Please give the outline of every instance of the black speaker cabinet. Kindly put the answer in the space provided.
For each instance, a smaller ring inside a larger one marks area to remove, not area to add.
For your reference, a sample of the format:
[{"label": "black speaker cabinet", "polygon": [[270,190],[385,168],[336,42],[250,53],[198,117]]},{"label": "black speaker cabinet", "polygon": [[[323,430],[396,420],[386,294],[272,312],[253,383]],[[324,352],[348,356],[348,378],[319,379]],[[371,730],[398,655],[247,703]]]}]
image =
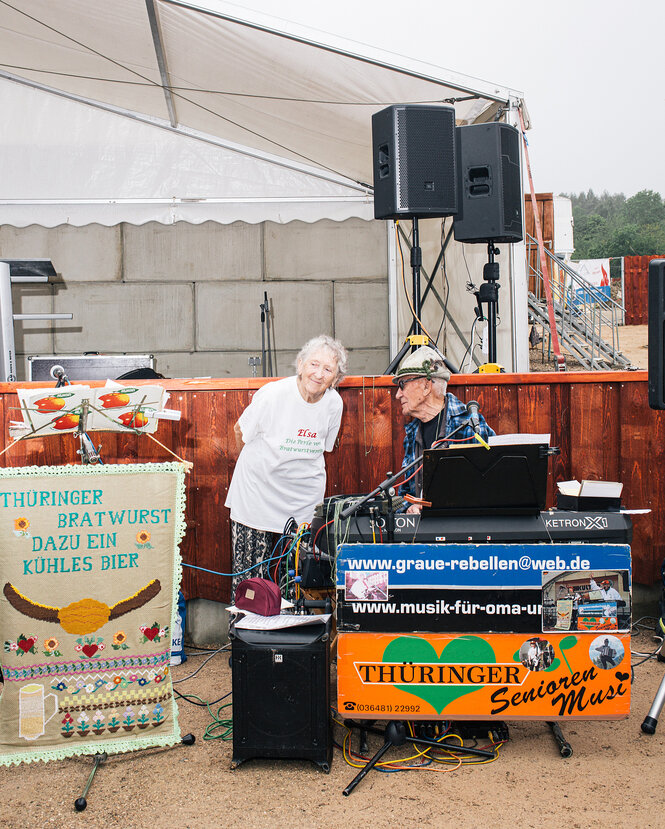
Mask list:
[{"label": "black speaker cabinet", "polygon": [[522,216],[522,191],[520,173],[520,132],[510,125],[493,122],[457,127],[457,164],[459,208],[454,220],[454,236],[457,241],[473,243],[486,242],[490,239],[496,242],[519,242],[523,239]]},{"label": "black speaker cabinet", "polygon": [[311,760],[329,773],[332,756],[332,741],[329,712],[330,638],[330,622],[280,630],[261,631],[232,628],[233,761],[234,767],[250,758],[294,758]]},{"label": "black speaker cabinet", "polygon": [[648,398],[649,406],[654,409],[665,409],[665,259],[654,259],[649,262],[648,283]]},{"label": "black speaker cabinet", "polygon": [[374,194],[374,214],[376,219],[420,218],[449,216],[457,213],[457,190],[455,142],[455,112],[453,108],[433,105],[394,105],[372,115]]}]

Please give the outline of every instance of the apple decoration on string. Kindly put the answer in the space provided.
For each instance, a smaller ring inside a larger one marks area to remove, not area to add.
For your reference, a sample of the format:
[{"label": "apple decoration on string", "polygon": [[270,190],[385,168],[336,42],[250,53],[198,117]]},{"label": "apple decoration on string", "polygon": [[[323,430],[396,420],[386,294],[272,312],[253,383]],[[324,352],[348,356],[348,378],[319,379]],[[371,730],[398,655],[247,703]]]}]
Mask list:
[{"label": "apple decoration on string", "polygon": [[141,412],[127,411],[118,416],[118,420],[123,423],[126,427],[133,428],[143,428],[148,422],[148,418]]},{"label": "apple decoration on string", "polygon": [[38,410],[39,412],[44,413],[56,412],[65,407],[65,399],[58,396],[49,396],[35,401],[34,405]]},{"label": "apple decoration on string", "polygon": [[66,430],[76,428],[78,427],[80,416],[71,412],[54,420],[52,423],[53,428],[59,430]]},{"label": "apple decoration on string", "polygon": [[120,408],[127,406],[130,402],[130,398],[129,394],[119,392],[115,392],[99,396],[99,400],[103,409]]}]

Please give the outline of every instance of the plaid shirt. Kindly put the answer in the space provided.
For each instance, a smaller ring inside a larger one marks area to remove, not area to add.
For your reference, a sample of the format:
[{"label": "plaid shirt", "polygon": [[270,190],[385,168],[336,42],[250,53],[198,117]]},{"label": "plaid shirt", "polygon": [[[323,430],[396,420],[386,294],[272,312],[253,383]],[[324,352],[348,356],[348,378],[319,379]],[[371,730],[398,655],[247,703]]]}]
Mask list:
[{"label": "plaid shirt", "polygon": [[[437,439],[449,435],[458,428],[451,440],[456,442],[460,441],[471,440],[475,433],[470,423],[466,405],[451,393],[446,393],[445,418],[442,418],[438,433]],[[411,463],[423,453],[424,447],[420,419],[414,419],[405,426],[404,451],[404,459],[402,463],[402,468]],[[399,493],[420,497],[422,489],[422,468],[409,481],[399,487]],[[496,435],[494,430],[489,427],[483,416],[479,414],[480,428],[480,435],[485,441],[490,436]],[[439,444],[439,448],[450,445],[446,442]],[[413,469],[408,474],[413,475]]]}]

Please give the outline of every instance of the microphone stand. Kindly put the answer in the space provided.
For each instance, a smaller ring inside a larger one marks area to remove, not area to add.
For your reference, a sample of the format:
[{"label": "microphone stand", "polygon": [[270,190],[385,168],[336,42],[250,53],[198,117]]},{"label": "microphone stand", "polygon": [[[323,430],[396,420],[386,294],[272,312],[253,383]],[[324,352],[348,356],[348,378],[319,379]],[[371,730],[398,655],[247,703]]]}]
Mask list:
[{"label": "microphone stand", "polygon": [[360,508],[369,501],[382,493],[387,492],[400,477],[405,473],[409,471],[422,461],[423,457],[422,455],[416,459],[405,467],[402,467],[399,472],[395,474],[389,472],[387,478],[382,482],[371,492],[358,501],[354,502],[339,513],[341,519],[347,519],[357,512]]},{"label": "microphone stand", "polygon": [[[492,240],[488,240],[487,248],[488,252],[488,261],[483,268],[483,278],[484,282],[475,293],[477,304],[476,315],[479,321],[488,320],[488,361],[491,365],[496,363],[497,353],[496,334],[499,287],[499,263],[495,261],[495,255],[501,253]],[[483,303],[487,303],[487,318],[483,312]]]},{"label": "microphone stand", "polygon": [[[270,304],[267,293],[264,290],[264,302],[259,305],[261,312],[261,335],[262,339],[261,360],[263,369],[262,374],[264,377],[269,376],[273,377],[273,346],[271,345]],[[276,367],[276,358],[275,360],[275,369]]]},{"label": "microphone stand", "polygon": [[[347,519],[358,511],[359,508],[378,495],[389,490],[400,477],[411,470],[424,460],[424,453],[406,466],[401,468],[399,472],[395,474],[388,472],[388,477],[382,482],[371,492],[358,501],[354,502],[339,513],[341,519]],[[461,429],[469,424],[470,421],[465,421],[442,439],[442,441],[448,440]]]},{"label": "microphone stand", "polygon": [[265,345],[266,325],[266,313],[268,309],[267,295],[264,291],[265,303],[260,303],[261,319],[261,340],[262,338],[261,354],[262,376],[266,377],[267,364],[266,363],[266,349]]}]

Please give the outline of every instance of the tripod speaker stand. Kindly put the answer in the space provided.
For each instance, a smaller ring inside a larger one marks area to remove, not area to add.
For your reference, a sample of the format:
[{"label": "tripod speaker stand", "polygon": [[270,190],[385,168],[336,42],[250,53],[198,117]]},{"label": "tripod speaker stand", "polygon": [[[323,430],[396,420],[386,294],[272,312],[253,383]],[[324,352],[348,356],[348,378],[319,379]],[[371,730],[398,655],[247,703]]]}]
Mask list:
[{"label": "tripod speaker stand", "polygon": [[420,320],[421,308],[420,274],[422,263],[422,252],[419,241],[419,235],[418,218],[414,216],[412,220],[413,227],[412,232],[412,243],[410,261],[412,272],[412,296],[414,321],[411,330],[416,333],[407,336],[402,346],[383,374],[389,375],[393,374],[403,358],[409,350],[422,346],[429,346],[435,349],[451,373],[458,373],[457,367],[444,357],[426,333],[422,333],[423,329]]},{"label": "tripod speaker stand", "polygon": [[[496,336],[498,304],[499,280],[499,263],[495,261],[495,255],[501,253],[492,240],[488,240],[487,246],[488,254],[488,261],[483,268],[483,283],[475,293],[477,301],[476,315],[479,321],[488,320],[488,365],[496,365],[497,355]],[[485,317],[483,310],[483,304],[487,304],[487,316]]]}]

